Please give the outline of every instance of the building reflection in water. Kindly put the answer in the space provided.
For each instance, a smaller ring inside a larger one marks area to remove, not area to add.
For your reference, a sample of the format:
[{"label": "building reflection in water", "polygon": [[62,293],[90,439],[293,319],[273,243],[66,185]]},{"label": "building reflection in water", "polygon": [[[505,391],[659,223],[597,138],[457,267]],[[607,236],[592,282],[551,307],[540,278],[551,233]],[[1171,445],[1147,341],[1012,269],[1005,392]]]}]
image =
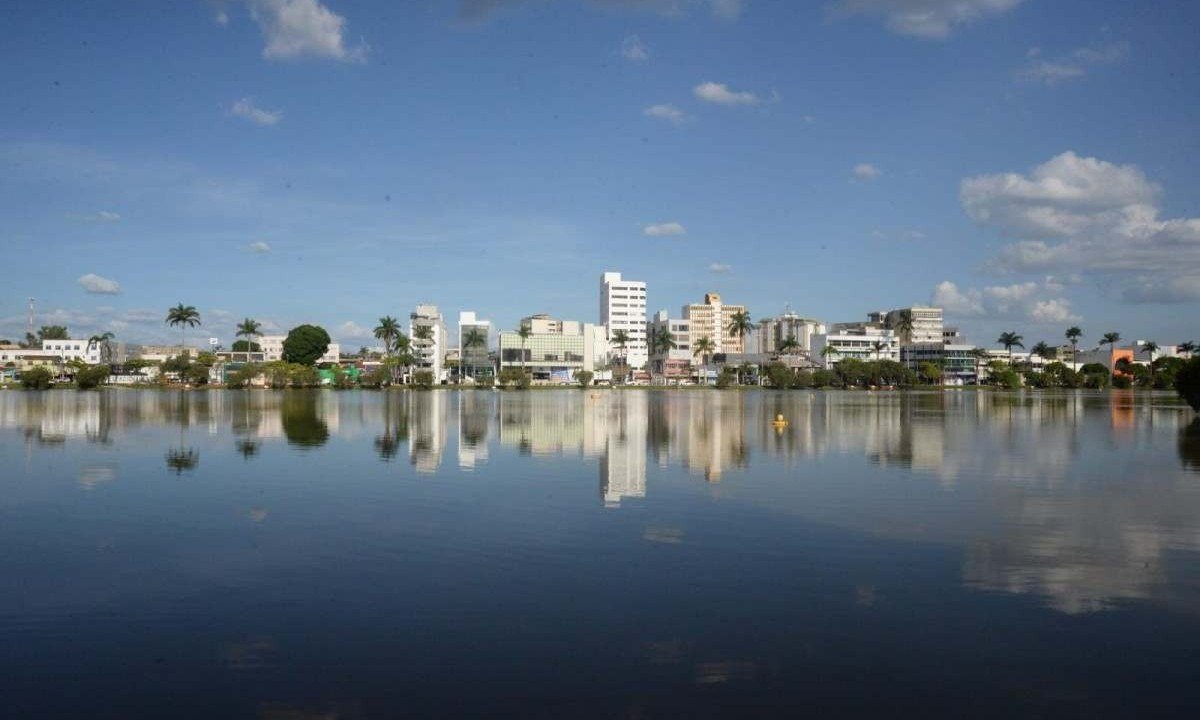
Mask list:
[{"label": "building reflection in water", "polygon": [[[243,458],[267,463],[273,445],[289,446],[302,453],[324,452],[333,437],[389,460],[407,455],[413,472],[427,475],[486,470],[490,458],[507,453],[536,462],[543,458],[576,456],[596,462],[599,500],[614,509],[648,496],[647,465],[722,484],[721,502],[769,503],[773,510],[899,541],[942,542],[962,548],[962,582],[976,591],[1034,595],[1064,613],[1090,612],[1180,589],[1167,560],[1174,552],[1200,552],[1200,420],[1176,402],[1144,393],[1003,393],[952,391],[942,393],[690,392],[620,390],[536,392],[135,391],[0,393],[0,428],[16,431],[27,451],[59,452],[73,443],[117,445],[136,430],[162,428],[167,470],[198,473],[204,435],[231,442]],[[82,463],[75,478],[79,488],[98,494],[120,481],[111,457]],[[660,542],[678,541],[677,535],[656,529],[647,538]],[[444,465],[448,442],[457,462]],[[786,417],[786,428],[771,425],[775,415]]]}]

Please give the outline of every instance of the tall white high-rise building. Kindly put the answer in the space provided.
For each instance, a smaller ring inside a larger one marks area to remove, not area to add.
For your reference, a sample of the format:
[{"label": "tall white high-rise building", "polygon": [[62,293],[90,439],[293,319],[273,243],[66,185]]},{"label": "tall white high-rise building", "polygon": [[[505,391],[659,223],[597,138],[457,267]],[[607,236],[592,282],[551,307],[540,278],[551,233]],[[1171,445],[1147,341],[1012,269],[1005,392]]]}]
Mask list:
[{"label": "tall white high-rise building", "polygon": [[624,330],[629,339],[623,353],[626,363],[632,368],[643,368],[649,359],[647,339],[646,282],[623,279],[620,272],[605,272],[602,277],[600,291],[600,323],[606,327],[609,340],[614,352],[622,353],[613,340],[614,332]]},{"label": "tall white high-rise building", "polygon": [[444,380],[444,358],[446,349],[447,331],[443,317],[436,305],[420,303],[410,315],[409,332],[416,370],[432,371],[435,384]]}]

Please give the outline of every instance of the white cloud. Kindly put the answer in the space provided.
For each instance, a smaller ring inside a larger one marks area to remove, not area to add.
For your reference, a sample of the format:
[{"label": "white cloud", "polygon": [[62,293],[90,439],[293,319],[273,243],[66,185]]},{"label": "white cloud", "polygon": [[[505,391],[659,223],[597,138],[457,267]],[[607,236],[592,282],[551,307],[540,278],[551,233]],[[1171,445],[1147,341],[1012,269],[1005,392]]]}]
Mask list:
[{"label": "white cloud", "polygon": [[282,111],[274,110],[265,110],[254,105],[252,98],[244,97],[236,102],[230,110],[230,114],[246,119],[260,126],[271,126],[277,124],[283,117]]},{"label": "white cloud", "polygon": [[931,298],[931,305],[943,308],[949,317],[986,317],[998,319],[1018,320],[1041,324],[1052,324],[1078,321],[1082,318],[1074,314],[1069,300],[1056,295],[1064,290],[1064,286],[1054,278],[1048,277],[1041,281],[989,286],[982,288],[960,288],[954,282],[944,281],[935,286]]},{"label": "white cloud", "polygon": [[831,7],[833,15],[855,15],[883,20],[890,31],[897,34],[924,39],[942,39],[948,36],[955,27],[1009,11],[1018,5],[1024,0],[837,0]]},{"label": "white cloud", "polygon": [[724,263],[713,262],[709,264],[708,268],[711,272],[719,274],[726,274],[732,271],[732,266]]},{"label": "white cloud", "polygon": [[1031,49],[1027,56],[1031,61],[1018,72],[1018,78],[1027,81],[1053,85],[1069,80],[1083,77],[1091,67],[1113,64],[1122,61],[1129,53],[1129,42],[1117,42],[1098,47],[1078,48],[1064,57],[1053,59],[1045,59],[1038,48]]},{"label": "white cloud", "polygon": [[650,55],[647,48],[640,38],[636,35],[630,35],[623,40],[620,52],[625,59],[637,62],[649,60]]},{"label": "white cloud", "polygon": [[90,219],[97,222],[111,223],[120,222],[121,217],[118,213],[107,210],[101,210],[88,217]]},{"label": "white cloud", "polygon": [[338,326],[336,334],[339,339],[352,339],[356,340],[360,339],[373,337],[373,332],[369,329],[360,325],[353,321],[347,321]]},{"label": "white cloud", "polygon": [[679,236],[687,234],[686,228],[678,222],[671,221],[651,224],[643,227],[643,234],[652,237]]},{"label": "white cloud", "polygon": [[262,55],[268,59],[289,59],[307,56],[328,58],[345,61],[363,61],[368,49],[364,44],[348,49],[345,38],[346,18],[331,11],[318,0],[250,0],[251,17],[258,23],[266,42]]},{"label": "white cloud", "polygon": [[853,169],[853,173],[857,179],[867,181],[874,180],[883,174],[881,170],[875,166],[869,163],[859,163]]},{"label": "white cloud", "polygon": [[218,9],[215,14],[214,17],[215,22],[219,25],[224,26],[228,25],[229,21],[229,17],[227,12],[223,9]]},{"label": "white cloud", "polygon": [[712,12],[714,16],[726,19],[735,19],[740,16],[744,5],[743,0],[709,0]]},{"label": "white cloud", "polygon": [[251,242],[247,247],[251,251],[258,254],[263,254],[270,253],[272,250],[271,246],[266,242],[262,241]]},{"label": "white cloud", "polygon": [[707,81],[694,86],[693,92],[696,97],[707,102],[725,105],[752,105],[760,102],[758,96],[748,91],[733,91],[725,84]]},{"label": "white cloud", "polygon": [[683,123],[687,120],[687,116],[678,108],[670,104],[657,104],[644,109],[643,114],[649,117],[665,120],[674,124],[679,125]]},{"label": "white cloud", "polygon": [[116,281],[92,273],[88,273],[78,278],[77,282],[87,293],[94,294],[119,294],[121,290],[120,284]]},{"label": "white cloud", "polygon": [[906,232],[905,235],[908,239],[917,240],[926,238],[926,234],[922,231],[913,229]]},{"label": "white cloud", "polygon": [[1200,300],[1200,289],[1190,279],[1200,276],[1200,218],[1160,219],[1157,201],[1162,190],[1135,166],[1115,164],[1066,152],[1034,168],[1029,174],[1009,173],[966,178],[960,185],[960,199],[967,214],[978,223],[1017,238],[988,263],[992,269],[1005,272],[1076,273],[1115,282],[1127,300],[1134,302]]}]

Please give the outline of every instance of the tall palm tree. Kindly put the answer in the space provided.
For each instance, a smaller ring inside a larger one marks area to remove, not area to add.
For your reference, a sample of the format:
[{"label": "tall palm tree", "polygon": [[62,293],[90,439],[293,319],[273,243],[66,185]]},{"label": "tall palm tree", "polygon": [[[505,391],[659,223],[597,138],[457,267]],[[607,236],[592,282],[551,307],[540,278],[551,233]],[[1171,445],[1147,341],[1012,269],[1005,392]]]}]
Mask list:
[{"label": "tall palm tree", "polygon": [[178,325],[181,329],[181,344],[186,354],[186,329],[190,327],[196,327],[202,324],[200,315],[197,309],[193,306],[186,306],[180,303],[178,305],[169,309],[165,322],[173,327]]},{"label": "tall palm tree", "polygon": [[1083,330],[1077,326],[1072,326],[1066,330],[1065,335],[1066,339],[1072,344],[1072,365],[1077,364],[1077,347],[1079,339],[1084,335]]},{"label": "tall palm tree", "polygon": [[626,349],[630,339],[628,332],[623,329],[618,329],[613,331],[612,336],[612,342],[617,345],[620,349],[621,364],[623,368],[623,377],[628,371]]},{"label": "tall palm tree", "polygon": [[[463,338],[462,342],[463,346],[463,360],[466,361],[471,350],[481,347],[486,348],[487,342],[487,336],[477,328],[471,328]],[[472,374],[474,378],[476,369],[473,359],[471,364]]]},{"label": "tall palm tree", "polygon": [[828,359],[834,357],[842,352],[834,345],[827,344],[821,349],[820,354],[823,359],[826,360],[826,364],[830,364],[834,361]]},{"label": "tall palm tree", "polygon": [[[669,355],[670,350],[676,349],[677,345],[673,334],[668,327],[663,326],[650,335],[651,354],[658,354]],[[666,367],[666,360],[661,360],[660,371],[665,375]]]},{"label": "tall palm tree", "polygon": [[[743,352],[745,352],[744,337],[754,330],[755,325],[752,321],[750,315],[745,309],[734,313],[730,318],[729,324],[726,329],[729,334],[738,338],[743,345]],[[760,367],[758,370],[758,375],[760,378],[763,374]]]},{"label": "tall palm tree", "polygon": [[1190,356],[1197,350],[1197,344],[1191,341],[1187,341],[1178,345],[1176,349],[1178,353],[1185,354]]},{"label": "tall palm tree", "polygon": [[384,342],[385,355],[391,357],[397,337],[401,334],[400,325],[396,318],[389,315],[379,319],[379,324],[373,331],[374,337]]},{"label": "tall palm tree", "polygon": [[887,343],[880,341],[874,341],[872,344],[872,349],[874,350],[877,362],[880,358],[881,352],[888,347]]},{"label": "tall palm tree", "polygon": [[115,337],[113,333],[107,331],[101,334],[94,335],[89,338],[87,348],[89,352],[94,347],[100,346],[101,354],[101,362],[104,363],[111,361],[111,345],[110,341]]},{"label": "tall palm tree", "polygon": [[261,323],[251,318],[247,317],[237,325],[235,336],[246,338],[246,361],[249,362],[253,344],[253,339],[261,334]]},{"label": "tall palm tree", "polygon": [[1017,347],[1024,349],[1023,340],[1022,336],[1011,331],[1006,331],[1001,334],[997,341],[998,344],[1004,346],[1009,355],[1010,361],[1010,366],[1013,366],[1012,348]]},{"label": "tall palm tree", "polygon": [[699,355],[701,359],[702,365],[707,365],[709,357],[716,350],[716,346],[712,339],[706,336],[700,338],[693,344],[692,353],[694,357]]},{"label": "tall palm tree", "polygon": [[522,371],[524,371],[526,366],[525,353],[525,349],[526,343],[532,334],[532,330],[530,326],[522,323],[517,330],[517,335],[519,336],[521,343],[521,363]]},{"label": "tall palm tree", "polygon": [[900,314],[892,329],[900,339],[901,342],[907,342],[911,344],[911,336],[914,326],[913,316],[911,310],[905,309]]},{"label": "tall palm tree", "polygon": [[1033,354],[1048,360],[1054,355],[1054,349],[1045,342],[1044,341],[1040,341],[1035,344],[1031,350]]},{"label": "tall palm tree", "polygon": [[1114,349],[1116,343],[1120,342],[1121,338],[1120,333],[1116,332],[1104,333],[1100,343],[1102,345],[1107,343],[1110,347],[1110,352]]},{"label": "tall palm tree", "polygon": [[977,386],[980,382],[980,361],[990,358],[990,355],[986,349],[978,347],[971,349],[971,354],[974,361],[974,367]]},{"label": "tall palm tree", "polygon": [[1160,347],[1155,341],[1147,341],[1142,346],[1142,350],[1149,356],[1149,365],[1151,377],[1151,383],[1153,384],[1155,369],[1153,364],[1154,360],[1154,355],[1159,351]]}]

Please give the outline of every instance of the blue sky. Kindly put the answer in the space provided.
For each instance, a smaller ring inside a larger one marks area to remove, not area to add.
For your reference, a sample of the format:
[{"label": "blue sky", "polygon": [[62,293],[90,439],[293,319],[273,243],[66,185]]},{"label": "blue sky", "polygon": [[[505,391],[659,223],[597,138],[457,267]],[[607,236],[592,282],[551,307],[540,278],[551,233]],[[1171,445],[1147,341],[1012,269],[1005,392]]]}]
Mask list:
[{"label": "blue sky", "polygon": [[1030,340],[1057,340],[1070,323],[1083,326],[1091,342],[1107,331],[1169,343],[1200,339],[1200,57],[1198,4],[1067,0],[839,0],[789,3],[760,0],[503,0],[436,1],[264,0],[174,2],[124,0],[78,4],[12,2],[0,9],[7,32],[0,78],[0,229],[5,259],[0,336],[23,334],[26,296],[38,297],[40,323],[65,322],[76,336],[108,328],[130,342],[169,339],[164,310],[179,301],[199,307],[209,334],[231,341],[233,321],[249,315],[280,329],[314,321],[353,347],[384,313],[404,317],[417,302],[436,302],[450,319],[471,308],[505,328],[534,311],[595,321],[600,273],[610,269],[649,283],[649,306],[672,311],[714,290],[760,317],[792,309],[829,321],[858,320],[871,310],[938,301],[977,343],[1013,328]]}]

